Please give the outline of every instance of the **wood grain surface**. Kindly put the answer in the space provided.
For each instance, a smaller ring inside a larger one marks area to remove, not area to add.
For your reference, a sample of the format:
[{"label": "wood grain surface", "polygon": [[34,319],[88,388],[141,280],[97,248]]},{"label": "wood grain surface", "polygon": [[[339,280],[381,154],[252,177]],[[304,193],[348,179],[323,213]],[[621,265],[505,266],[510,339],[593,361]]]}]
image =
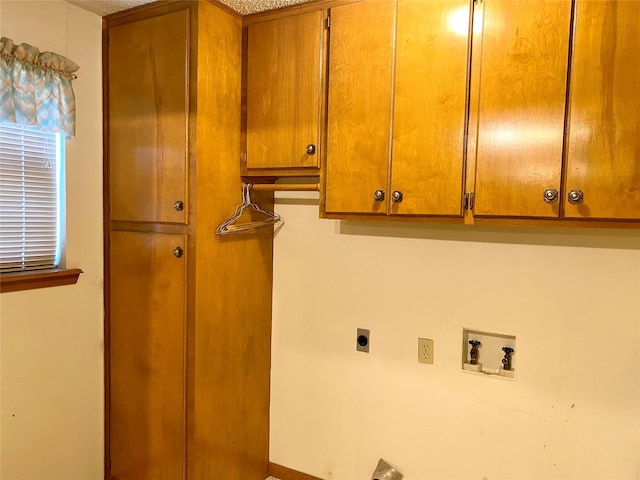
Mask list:
[{"label": "wood grain surface", "polygon": [[391,203],[391,214],[428,215],[461,215],[462,207],[466,115],[468,80],[469,21],[471,6],[469,0],[444,1],[398,0],[392,164],[390,192],[401,191],[403,195],[402,203]]},{"label": "wood grain surface", "polygon": [[326,213],[387,213],[387,202],[376,202],[373,197],[376,190],[384,190],[389,199],[388,187],[390,160],[390,142],[395,4],[389,1],[373,1],[339,6],[330,10],[331,19],[329,57],[327,148],[326,173]]},{"label": "wood grain surface", "polygon": [[[109,128],[110,181],[112,192],[110,207],[112,220],[184,223],[188,209],[186,200],[188,152],[187,148],[188,94],[187,55],[188,10],[183,10],[113,27],[109,31],[108,55]],[[176,211],[172,205],[179,200],[185,203],[184,211]]]},{"label": "wood grain surface", "polygon": [[[640,1],[578,0],[576,8],[575,38],[573,54],[570,93],[570,114],[565,196],[565,218],[640,219],[640,94],[640,63],[637,58],[640,51]],[[583,203],[574,206],[566,200],[570,190],[581,190],[584,195]]]},{"label": "wood grain surface", "polygon": [[[248,26],[247,59],[247,169],[286,168],[318,168],[320,155],[321,80],[323,12],[318,11],[254,24]],[[306,147],[311,144],[316,148],[315,154],[307,154]]]},{"label": "wood grain surface", "polygon": [[[196,261],[193,282],[189,288],[194,294],[194,321],[189,352],[193,360],[190,376],[190,395],[193,402],[188,475],[193,479],[258,480],[265,477],[268,471],[270,356],[271,344],[272,228],[252,234],[217,238],[214,232],[217,226],[230,215],[241,200],[240,156],[241,48],[241,20],[206,2],[200,2],[198,19],[198,69],[197,88],[199,105],[215,105],[215,108],[197,108],[197,174],[195,180],[197,218],[195,224]],[[262,192],[254,197],[265,208],[273,207],[273,193]]]},{"label": "wood grain surface", "polygon": [[571,0],[486,0],[484,7],[484,24],[482,54],[474,214],[484,216],[558,217],[560,202],[546,203],[543,196],[546,189],[561,190],[561,181],[571,5]]},{"label": "wood grain surface", "polygon": [[[163,478],[182,479],[184,471],[185,426],[185,359],[186,269],[188,254],[185,235],[113,231],[110,240],[111,259],[109,272],[110,312],[110,447],[111,474],[121,480],[137,480]],[[172,252],[178,245],[186,252],[182,258],[176,258]]]}]

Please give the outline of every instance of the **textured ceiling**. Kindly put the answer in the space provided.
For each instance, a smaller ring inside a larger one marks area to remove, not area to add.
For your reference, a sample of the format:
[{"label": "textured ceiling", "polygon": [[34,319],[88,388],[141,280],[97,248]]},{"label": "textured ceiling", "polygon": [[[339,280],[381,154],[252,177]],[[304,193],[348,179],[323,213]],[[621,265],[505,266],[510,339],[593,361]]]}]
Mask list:
[{"label": "textured ceiling", "polygon": [[279,8],[290,5],[304,3],[309,0],[219,0],[224,4],[244,15]]},{"label": "textured ceiling", "polygon": [[[138,6],[144,4],[151,3],[155,0],[66,0],[70,3],[101,16],[106,15]],[[294,4],[303,3],[309,0],[219,0],[236,11],[244,15],[278,8]]]}]

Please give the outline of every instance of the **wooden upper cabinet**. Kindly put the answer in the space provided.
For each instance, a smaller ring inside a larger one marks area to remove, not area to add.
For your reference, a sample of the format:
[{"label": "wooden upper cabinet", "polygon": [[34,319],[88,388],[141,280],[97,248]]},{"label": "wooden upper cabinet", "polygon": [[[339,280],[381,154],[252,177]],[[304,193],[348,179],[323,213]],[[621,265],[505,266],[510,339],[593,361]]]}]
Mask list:
[{"label": "wooden upper cabinet", "polygon": [[393,50],[395,2],[378,0],[335,7],[330,10],[331,25],[330,29],[329,56],[326,182],[325,188],[326,198],[325,211],[329,213],[387,213],[386,202],[373,199],[376,191],[388,193],[388,173],[390,157],[390,137],[392,98]]},{"label": "wooden upper cabinet", "polygon": [[[578,0],[576,4],[575,37],[572,63],[565,199],[565,218],[640,219],[640,94],[640,63],[637,58],[640,47],[640,1]],[[569,200],[570,192],[574,202],[582,194],[582,202],[573,204]]]},{"label": "wooden upper cabinet", "polygon": [[376,1],[341,6],[331,9],[329,68],[326,188],[326,213],[367,213],[401,215],[461,215],[467,94],[470,0],[441,1],[400,0],[396,2]]},{"label": "wooden upper cabinet", "polygon": [[303,174],[308,169],[318,169],[321,144],[320,137],[322,94],[323,83],[322,79],[323,11],[316,11],[253,24],[247,26],[247,73],[246,78],[247,98],[247,151],[246,170],[275,169],[294,169]]},{"label": "wooden upper cabinet", "polygon": [[[481,61],[481,80],[479,106],[474,214],[480,216],[557,217],[559,213],[567,83],[568,58],[571,17],[571,0],[484,0],[484,24]],[[550,203],[545,200],[545,191],[552,198],[555,191],[556,199]]]},{"label": "wooden upper cabinet", "polygon": [[[391,171],[391,213],[415,215],[462,215],[463,180],[467,94],[468,90],[468,68],[470,0],[433,1],[415,0],[399,0],[397,8],[397,27],[392,166]],[[394,192],[401,192],[401,201],[394,201]]]},{"label": "wooden upper cabinet", "polygon": [[[186,277],[187,251],[185,235],[142,232],[112,231],[110,237],[109,287],[110,291],[110,435],[111,476],[123,480],[162,479],[184,479],[185,462],[183,455],[185,447],[185,351]],[[184,254],[179,258],[173,251],[179,246]]]},{"label": "wooden upper cabinet", "polygon": [[117,221],[129,221],[186,223],[187,200],[188,120],[188,34],[189,10],[185,9],[140,21],[110,27],[108,34],[108,76],[109,128],[108,132],[110,199],[110,219]]}]

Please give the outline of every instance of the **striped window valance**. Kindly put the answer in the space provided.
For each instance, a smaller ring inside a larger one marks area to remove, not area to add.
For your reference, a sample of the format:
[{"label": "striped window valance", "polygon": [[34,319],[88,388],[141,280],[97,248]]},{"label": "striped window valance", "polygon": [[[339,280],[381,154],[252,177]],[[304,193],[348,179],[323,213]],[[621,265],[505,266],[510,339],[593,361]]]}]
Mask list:
[{"label": "striped window valance", "polygon": [[75,63],[63,56],[50,52],[40,52],[36,47],[26,44],[15,45],[11,39],[2,36],[0,40],[0,122],[31,126],[47,132],[63,134],[67,136],[75,136],[75,97],[72,86],[73,75],[79,68]]}]

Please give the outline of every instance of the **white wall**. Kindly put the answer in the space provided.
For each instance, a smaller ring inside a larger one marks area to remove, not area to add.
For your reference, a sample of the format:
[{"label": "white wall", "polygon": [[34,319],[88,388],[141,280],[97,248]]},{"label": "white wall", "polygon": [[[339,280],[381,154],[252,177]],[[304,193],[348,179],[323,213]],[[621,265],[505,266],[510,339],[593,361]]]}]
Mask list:
[{"label": "white wall", "polygon": [[77,285],[0,294],[0,479],[9,480],[90,480],[103,478],[103,290],[102,223],[101,18],[59,0],[0,0],[0,35],[10,37],[17,43],[29,43],[39,48],[65,55],[80,66],[74,86],[77,104],[77,136],[67,141],[67,266],[84,270]]},{"label": "white wall", "polygon": [[[271,461],[324,479],[369,480],[380,456],[395,466],[407,480],[448,479],[640,479],[640,231],[533,228],[488,228],[332,221],[317,219],[316,201],[294,200],[294,194],[284,194],[277,202],[277,209],[287,221],[276,237],[275,258],[271,424]],[[517,379],[505,380],[461,371],[462,327],[517,336]],[[417,363],[417,337],[435,339],[435,365]],[[355,352],[356,328],[371,328],[371,353]]]}]

